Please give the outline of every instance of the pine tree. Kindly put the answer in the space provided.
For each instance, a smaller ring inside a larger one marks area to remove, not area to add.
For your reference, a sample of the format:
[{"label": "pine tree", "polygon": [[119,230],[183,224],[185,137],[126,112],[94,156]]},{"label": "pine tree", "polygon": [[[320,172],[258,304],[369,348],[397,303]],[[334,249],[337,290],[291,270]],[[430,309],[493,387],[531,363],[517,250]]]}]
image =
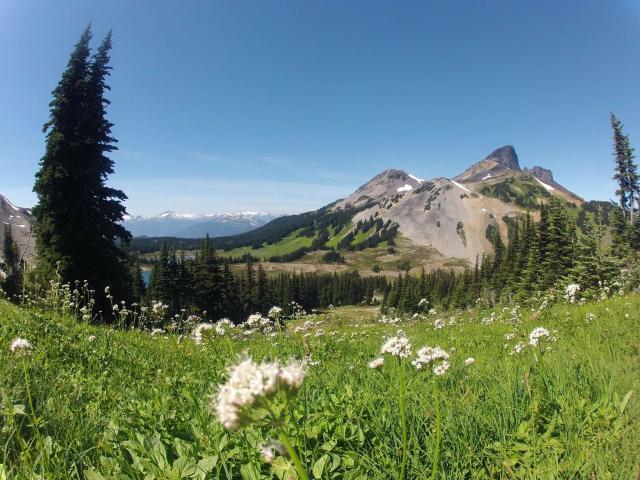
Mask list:
[{"label": "pine tree", "polygon": [[17,272],[18,266],[18,252],[17,245],[14,240],[12,232],[11,225],[7,224],[8,225],[4,225],[4,229],[3,248],[2,252],[4,261],[7,268],[7,274],[11,275]]},{"label": "pine tree", "polygon": [[193,293],[195,303],[198,308],[207,312],[210,318],[217,320],[224,315],[224,300],[223,296],[224,290],[222,266],[215,250],[211,246],[208,234],[203,243],[202,249],[199,253],[194,266],[193,277],[194,286]]},{"label": "pine tree", "polygon": [[579,284],[583,290],[596,289],[609,282],[619,270],[620,266],[609,253],[606,248],[603,240],[604,232],[601,226],[594,225],[591,221],[587,220],[585,224],[585,234],[580,236],[576,248],[577,252],[576,261],[571,273],[573,280]]},{"label": "pine tree", "polygon": [[630,143],[628,136],[623,133],[623,126],[619,119],[612,112],[610,118],[613,134],[615,165],[615,174],[613,178],[618,182],[618,189],[616,190],[620,203],[621,207],[626,214],[628,212],[630,223],[634,223],[635,204],[640,188],[637,170],[634,160],[634,150]]},{"label": "pine tree", "polygon": [[[112,125],[105,117],[105,109],[109,102],[103,94],[109,89],[105,79],[109,74],[109,52],[111,48],[111,34],[105,38],[95,55],[91,59],[89,45],[92,35],[88,27],[74,48],[66,69],[53,94],[53,99],[50,105],[50,118],[43,128],[47,134],[46,151],[41,161],[34,188],[39,201],[34,210],[39,267],[45,278],[51,278],[56,269],[64,281],[85,280],[98,292],[109,286],[117,301],[129,299],[131,285],[126,256],[116,243],[129,241],[130,235],[121,224],[125,210],[121,202],[126,199],[124,193],[106,186],[106,179],[113,171],[113,163],[106,155],[116,149],[111,132]],[[105,306],[104,300],[97,297],[98,306]]]}]

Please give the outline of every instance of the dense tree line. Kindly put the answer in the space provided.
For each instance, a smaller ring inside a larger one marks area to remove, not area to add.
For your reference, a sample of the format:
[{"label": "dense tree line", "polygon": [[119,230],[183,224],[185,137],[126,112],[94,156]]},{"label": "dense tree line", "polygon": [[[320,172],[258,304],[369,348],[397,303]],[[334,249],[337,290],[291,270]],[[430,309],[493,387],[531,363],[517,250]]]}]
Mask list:
[{"label": "dense tree line", "polygon": [[371,303],[376,291],[385,291],[387,283],[383,277],[362,277],[356,272],[324,274],[311,273],[267,275],[261,263],[255,264],[248,258],[243,273],[232,273],[230,263],[221,258],[211,246],[211,240],[207,237],[193,260],[178,255],[175,250],[170,250],[165,246],[161,249],[160,256],[153,268],[148,296],[169,306],[169,313],[173,315],[183,309],[197,313],[206,312],[207,318],[216,319],[226,317],[236,321],[242,321],[250,314],[258,312],[266,314],[272,306],[277,305],[286,308],[295,302],[307,310],[332,305],[341,305]]},{"label": "dense tree line", "polygon": [[595,223],[589,218],[584,219],[584,233],[580,230],[561,201],[554,197],[548,204],[540,204],[540,221],[534,222],[531,215],[508,222],[508,243],[504,242],[497,226],[486,231],[493,245],[493,253],[477,260],[474,268],[460,272],[440,270],[415,276],[408,275],[402,276],[390,286],[383,299],[383,307],[408,312],[418,312],[420,300],[425,298],[431,305],[446,308],[471,306],[480,298],[491,303],[512,300],[523,300],[535,292],[544,292],[554,288],[562,288],[572,282],[578,283],[583,290],[594,290],[611,282],[629,260],[640,251],[640,236],[637,229],[624,221],[624,214],[620,208],[611,209],[612,228],[609,241],[604,240],[608,230],[604,225]]}]

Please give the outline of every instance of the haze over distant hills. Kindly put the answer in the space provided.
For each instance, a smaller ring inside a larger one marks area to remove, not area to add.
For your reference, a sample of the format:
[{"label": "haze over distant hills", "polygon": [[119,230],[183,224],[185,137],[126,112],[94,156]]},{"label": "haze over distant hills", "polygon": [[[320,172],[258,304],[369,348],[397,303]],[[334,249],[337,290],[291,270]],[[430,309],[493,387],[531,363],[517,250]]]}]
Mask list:
[{"label": "haze over distant hills", "polygon": [[193,214],[182,214],[171,211],[167,211],[153,217],[131,216],[125,216],[124,225],[134,236],[147,236],[151,237],[162,236],[167,236],[183,238],[196,238],[203,237],[208,234],[213,237],[239,234],[252,230],[261,226],[280,216],[279,214],[256,212],[214,213],[201,215]]},{"label": "haze over distant hills", "polygon": [[[264,260],[288,262],[314,252],[331,249],[355,253],[379,247],[382,260],[376,257],[376,261],[383,262],[387,244],[392,245],[394,237],[414,249],[429,248],[431,257],[440,262],[450,259],[473,263],[477,257],[492,250],[491,233],[496,228],[506,242],[511,220],[530,211],[535,213],[541,203],[558,196],[569,208],[578,208],[584,201],[555,181],[551,171],[539,166],[521,169],[514,146],[508,145],[499,148],[451,179],[442,177],[425,180],[402,170],[388,169],[375,176],[347,197],[314,211],[296,215],[284,215],[255,212],[221,213],[198,215],[168,211],[153,217],[127,216],[123,223],[134,237],[169,237],[198,239],[205,236],[218,237],[214,244],[238,256],[248,252]],[[32,218],[29,210],[16,207],[1,196],[0,211],[3,223],[12,225],[13,232],[20,243],[32,249],[28,234]]]}]

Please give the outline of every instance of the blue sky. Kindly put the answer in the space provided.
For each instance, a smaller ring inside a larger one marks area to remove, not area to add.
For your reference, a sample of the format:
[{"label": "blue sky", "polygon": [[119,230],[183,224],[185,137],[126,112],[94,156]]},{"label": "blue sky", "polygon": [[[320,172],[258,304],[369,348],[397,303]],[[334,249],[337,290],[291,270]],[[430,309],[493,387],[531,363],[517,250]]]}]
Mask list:
[{"label": "blue sky", "polygon": [[45,147],[41,126],[47,120],[49,96],[67,62],[71,48],[88,22],[92,21],[96,44],[111,27],[114,33],[112,92],[109,113],[120,148],[113,156],[117,168],[109,183],[126,191],[129,213],[151,215],[166,210],[197,213],[248,210],[295,212],[313,209],[346,195],[384,168],[403,168],[423,178],[453,176],[501,145],[514,144],[523,166],[541,165],[553,170],[556,180],[583,197],[607,200],[613,196],[608,112],[616,111],[635,145],[640,145],[640,1],[551,0],[364,1],[260,1],[0,0],[0,191],[18,205],[33,206],[32,180]]}]

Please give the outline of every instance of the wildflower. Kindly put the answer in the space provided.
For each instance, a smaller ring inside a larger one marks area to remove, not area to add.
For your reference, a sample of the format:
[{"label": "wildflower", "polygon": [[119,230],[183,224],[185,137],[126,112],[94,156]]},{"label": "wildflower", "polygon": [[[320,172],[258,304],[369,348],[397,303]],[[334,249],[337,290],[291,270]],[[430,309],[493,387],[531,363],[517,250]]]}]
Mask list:
[{"label": "wildflower", "polygon": [[573,303],[575,302],[575,298],[578,293],[580,290],[580,285],[578,284],[572,283],[574,284],[569,284],[565,289],[565,298],[569,303]]},{"label": "wildflower", "polygon": [[369,362],[368,366],[370,367],[368,368],[376,369],[381,367],[384,363],[384,359],[383,357],[379,357]]},{"label": "wildflower", "polygon": [[247,414],[246,410],[258,404],[261,400],[271,397],[278,391],[278,387],[283,387],[286,392],[295,393],[301,386],[306,374],[305,364],[297,361],[291,361],[283,367],[277,362],[270,362],[258,364],[248,357],[229,370],[229,377],[226,383],[220,387],[216,397],[215,407],[217,418],[226,429],[236,429],[252,420]]},{"label": "wildflower", "polygon": [[269,310],[268,315],[271,318],[275,318],[282,314],[282,308],[277,306],[274,306]]},{"label": "wildflower", "polygon": [[17,338],[12,341],[10,347],[10,351],[19,354],[28,354],[32,349],[32,344],[27,340],[23,338]]},{"label": "wildflower", "polygon": [[[428,365],[438,360],[443,360],[443,363],[448,363],[445,361],[449,359],[449,354],[439,346],[433,347],[428,347],[428,346],[420,349],[417,353],[417,357],[412,363],[416,369],[421,370],[426,365]],[[445,369],[445,372],[448,367],[448,365]]]},{"label": "wildflower", "polygon": [[408,358],[411,354],[412,348],[411,344],[408,339],[404,334],[400,334],[400,335],[388,338],[382,346],[381,349],[381,353],[385,353],[402,358]]},{"label": "wildflower", "polygon": [[590,312],[586,314],[586,318],[587,322],[590,322],[596,319],[596,315],[594,313]]},{"label": "wildflower", "polygon": [[96,336],[95,335],[91,335],[88,337],[88,341],[91,342],[93,342],[96,338]]},{"label": "wildflower", "polygon": [[510,354],[512,355],[520,353],[526,346],[526,345],[520,342],[516,344]]},{"label": "wildflower", "polygon": [[539,340],[543,337],[548,337],[550,332],[546,329],[542,327],[536,327],[529,335],[529,344],[533,346],[537,346],[539,342]]},{"label": "wildflower", "polygon": [[198,345],[202,343],[203,339],[202,333],[207,330],[213,329],[213,325],[208,323],[200,323],[200,324],[196,326],[192,334],[192,338],[194,342],[194,343]]},{"label": "wildflower", "polygon": [[469,358],[465,359],[464,364],[467,366],[469,366],[475,363],[475,359],[472,357],[467,357]]},{"label": "wildflower", "polygon": [[449,362],[445,361],[442,362],[442,363],[434,367],[433,372],[436,376],[440,376],[444,374],[448,370],[450,366]]}]

